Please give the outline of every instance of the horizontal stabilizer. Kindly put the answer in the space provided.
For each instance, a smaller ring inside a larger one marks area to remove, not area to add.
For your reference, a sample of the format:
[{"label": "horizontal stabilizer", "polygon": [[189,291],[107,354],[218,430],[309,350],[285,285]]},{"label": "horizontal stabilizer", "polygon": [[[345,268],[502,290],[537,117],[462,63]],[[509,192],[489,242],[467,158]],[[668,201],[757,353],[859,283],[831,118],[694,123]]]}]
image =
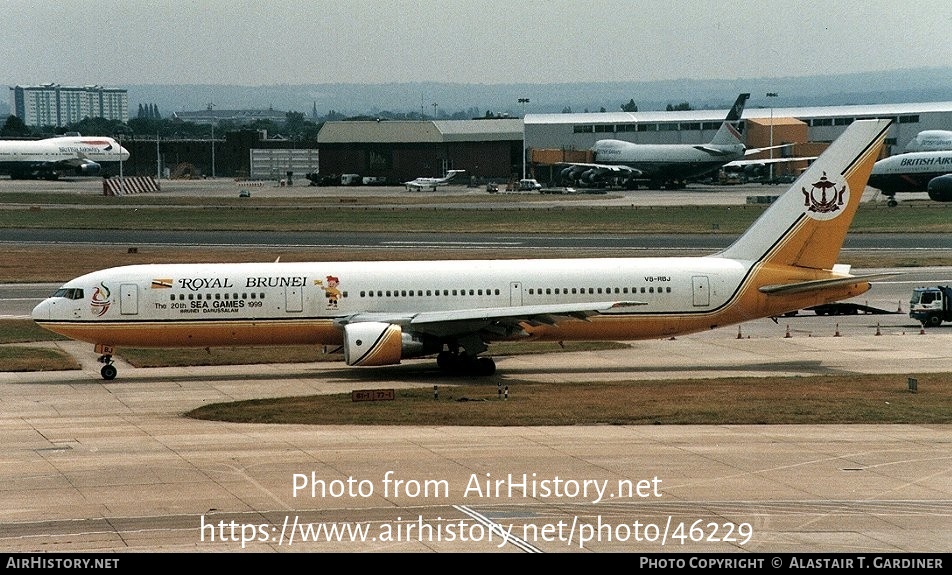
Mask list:
[{"label": "horizontal stabilizer", "polygon": [[884,273],[872,274],[817,280],[798,282],[787,284],[777,284],[759,287],[759,291],[768,295],[798,293],[813,291],[834,287],[845,286],[863,282],[895,276],[902,272],[896,272],[894,273]]}]

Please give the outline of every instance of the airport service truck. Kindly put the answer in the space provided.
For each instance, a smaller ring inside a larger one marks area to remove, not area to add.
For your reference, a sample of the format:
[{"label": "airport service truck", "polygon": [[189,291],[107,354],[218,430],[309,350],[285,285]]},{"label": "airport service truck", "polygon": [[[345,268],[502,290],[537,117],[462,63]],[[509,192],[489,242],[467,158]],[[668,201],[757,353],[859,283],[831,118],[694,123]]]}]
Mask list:
[{"label": "airport service truck", "polygon": [[923,326],[938,326],[944,321],[952,321],[952,286],[938,286],[934,287],[926,287],[914,288],[910,301],[910,307],[909,316],[921,322]]}]

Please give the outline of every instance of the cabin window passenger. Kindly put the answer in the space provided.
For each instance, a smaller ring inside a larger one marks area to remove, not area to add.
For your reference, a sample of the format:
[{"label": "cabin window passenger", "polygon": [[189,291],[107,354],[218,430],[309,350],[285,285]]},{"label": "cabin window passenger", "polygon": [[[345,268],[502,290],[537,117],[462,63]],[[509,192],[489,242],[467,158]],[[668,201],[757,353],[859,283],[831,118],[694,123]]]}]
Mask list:
[{"label": "cabin window passenger", "polygon": [[475,295],[473,289],[470,289],[469,291],[469,295],[471,296]]}]

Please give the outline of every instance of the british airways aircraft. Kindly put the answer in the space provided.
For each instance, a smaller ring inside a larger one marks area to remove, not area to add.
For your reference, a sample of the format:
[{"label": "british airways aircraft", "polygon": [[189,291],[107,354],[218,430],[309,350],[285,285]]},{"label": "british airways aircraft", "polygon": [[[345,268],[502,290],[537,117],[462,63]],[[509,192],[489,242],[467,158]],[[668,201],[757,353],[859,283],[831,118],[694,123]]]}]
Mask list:
[{"label": "british airways aircraft", "polygon": [[597,184],[608,178],[623,180],[626,186],[633,189],[645,182],[649,188],[681,188],[690,180],[715,171],[724,166],[743,166],[747,164],[761,164],[792,161],[801,158],[784,158],[753,160],[743,160],[747,156],[774,148],[784,148],[787,144],[760,148],[746,148],[737,127],[750,94],[742,93],[737,98],[711,141],[705,144],[642,144],[614,139],[597,140],[592,148],[593,163],[571,163],[560,171],[561,179],[581,186]]},{"label": "british airways aircraft", "polygon": [[112,138],[96,136],[62,136],[33,141],[19,140],[0,140],[0,173],[8,174],[14,179],[55,179],[61,175],[76,175],[95,176],[102,174],[102,164],[106,162],[119,162],[128,160],[130,153]]},{"label": "british airways aircraft", "polygon": [[835,263],[891,121],[855,121],[737,241],[721,252],[702,257],[607,258],[505,260],[180,264],[131,265],[96,271],[69,281],[31,312],[35,322],[48,330],[94,345],[103,366],[100,374],[107,380],[117,376],[112,356],[121,346],[160,347],[307,344],[340,347],[348,366],[396,365],[406,358],[434,356],[441,370],[484,376],[495,373],[495,362],[483,354],[491,341],[637,340],[698,332],[858,296],[870,288],[870,281],[883,275],[851,275],[848,267]]},{"label": "british airways aircraft", "polygon": [[888,199],[888,205],[892,207],[898,204],[895,195],[901,193],[927,192],[930,199],[941,202],[952,202],[952,150],[938,151],[909,152],[888,157],[876,162],[869,178],[869,185],[880,190]]}]

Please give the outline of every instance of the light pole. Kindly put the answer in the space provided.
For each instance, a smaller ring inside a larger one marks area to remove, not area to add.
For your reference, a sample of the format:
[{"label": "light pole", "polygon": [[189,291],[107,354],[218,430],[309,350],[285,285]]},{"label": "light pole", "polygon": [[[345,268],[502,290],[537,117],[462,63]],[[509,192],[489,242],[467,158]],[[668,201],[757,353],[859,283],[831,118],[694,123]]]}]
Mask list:
[{"label": "light pole", "polygon": [[526,179],[526,158],[527,152],[526,148],[525,127],[525,112],[526,104],[530,102],[530,98],[519,98],[518,101],[522,106],[523,110],[523,133],[522,144],[523,148],[522,159],[522,179]]},{"label": "light pole", "polygon": [[[125,194],[125,187],[123,171],[123,164],[122,155],[120,151],[119,171],[120,192],[121,196]],[[122,148],[122,133],[117,134],[117,138],[119,145],[121,151]]]},{"label": "light pole", "polygon": [[[770,123],[769,132],[770,134],[769,139],[770,152],[769,175],[769,182],[773,182],[773,134],[773,105],[771,102],[770,109]],[[766,92],[766,98],[775,98],[779,95],[775,92]]]},{"label": "light pole", "polygon": [[215,137],[214,133],[215,121],[213,118],[211,126],[211,175],[214,180],[215,177]]},{"label": "light pole", "polygon": [[161,159],[159,139],[159,131],[157,127],[156,132],[156,158],[157,170],[156,179],[157,181],[161,180]]}]

